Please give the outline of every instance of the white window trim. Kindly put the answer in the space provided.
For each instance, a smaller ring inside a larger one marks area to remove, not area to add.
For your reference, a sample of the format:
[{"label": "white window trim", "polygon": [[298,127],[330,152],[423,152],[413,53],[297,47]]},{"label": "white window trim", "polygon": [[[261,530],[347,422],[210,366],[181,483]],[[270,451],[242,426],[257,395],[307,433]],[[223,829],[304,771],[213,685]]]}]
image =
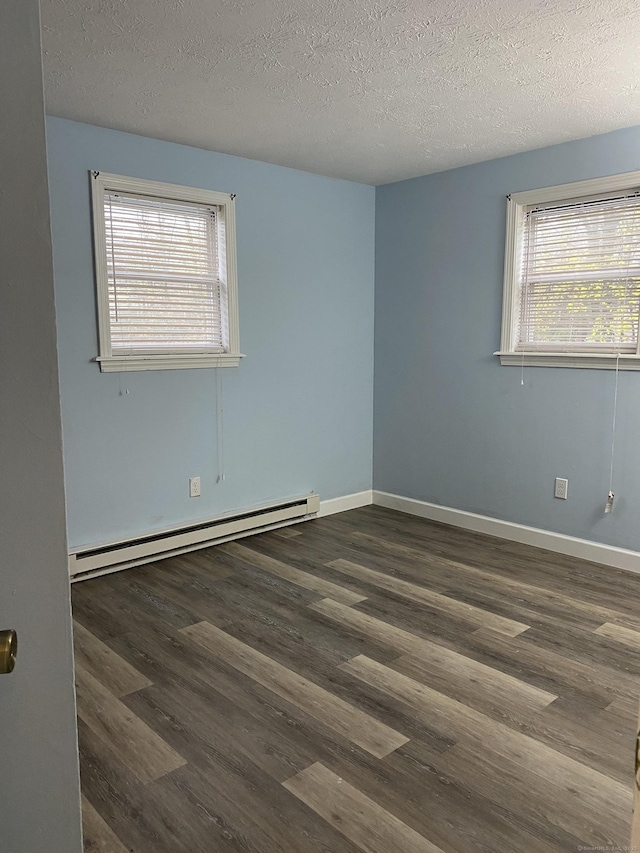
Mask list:
[{"label": "white window trim", "polygon": [[502,320],[502,330],[500,348],[494,355],[499,356],[501,365],[518,366],[610,369],[631,370],[640,370],[640,334],[638,341],[638,350],[635,354],[556,352],[525,352],[515,350],[514,345],[516,318],[515,314],[519,296],[519,263],[525,211],[527,206],[576,199],[587,196],[636,189],[640,184],[640,170],[616,175],[515,193],[507,197],[507,213]]},{"label": "white window trim", "polygon": [[[91,171],[92,207],[98,317],[99,354],[95,359],[103,372],[225,367],[236,367],[244,355],[240,352],[238,308],[235,202],[235,195],[215,191],[135,178],[95,171]],[[109,308],[106,237],[104,211],[104,191],[119,191],[168,199],[220,206],[225,223],[229,350],[224,353],[173,353],[124,356],[112,354]]]}]

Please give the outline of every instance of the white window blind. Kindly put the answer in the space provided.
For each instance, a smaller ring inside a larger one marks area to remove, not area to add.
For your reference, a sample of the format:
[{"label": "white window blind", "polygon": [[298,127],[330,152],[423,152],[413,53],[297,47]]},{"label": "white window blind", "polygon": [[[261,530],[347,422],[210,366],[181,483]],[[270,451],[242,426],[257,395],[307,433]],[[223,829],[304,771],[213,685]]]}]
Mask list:
[{"label": "white window blind", "polygon": [[225,351],[224,242],[223,223],[215,206],[136,196],[107,190],[104,195],[104,212],[111,349],[114,354],[195,353],[221,353]]},{"label": "white window blind", "polygon": [[518,309],[516,315],[516,349],[521,351],[560,352],[604,352],[637,353],[640,297],[640,197],[635,193],[588,199],[542,206],[531,205],[525,208],[521,248],[521,267]]}]

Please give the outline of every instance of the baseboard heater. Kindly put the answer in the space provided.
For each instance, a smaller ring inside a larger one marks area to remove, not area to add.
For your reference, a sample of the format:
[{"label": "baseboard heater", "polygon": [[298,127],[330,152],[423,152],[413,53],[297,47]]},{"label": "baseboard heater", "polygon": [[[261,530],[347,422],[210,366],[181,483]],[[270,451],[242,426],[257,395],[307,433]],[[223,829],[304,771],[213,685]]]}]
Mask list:
[{"label": "baseboard heater", "polygon": [[130,540],[119,541],[73,551],[69,556],[69,568],[72,582],[79,580],[124,569],[184,553],[240,537],[269,530],[317,516],[319,508],[319,497],[316,492],[305,496],[230,514],[196,524],[168,530]]}]

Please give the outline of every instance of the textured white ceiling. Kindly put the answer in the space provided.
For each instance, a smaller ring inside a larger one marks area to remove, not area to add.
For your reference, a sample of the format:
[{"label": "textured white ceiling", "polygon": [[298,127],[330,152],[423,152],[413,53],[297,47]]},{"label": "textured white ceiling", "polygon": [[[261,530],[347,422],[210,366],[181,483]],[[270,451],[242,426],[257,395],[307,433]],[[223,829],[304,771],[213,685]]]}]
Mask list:
[{"label": "textured white ceiling", "polygon": [[356,0],[42,0],[47,107],[49,114],[372,184],[389,182],[640,123],[640,0]]}]

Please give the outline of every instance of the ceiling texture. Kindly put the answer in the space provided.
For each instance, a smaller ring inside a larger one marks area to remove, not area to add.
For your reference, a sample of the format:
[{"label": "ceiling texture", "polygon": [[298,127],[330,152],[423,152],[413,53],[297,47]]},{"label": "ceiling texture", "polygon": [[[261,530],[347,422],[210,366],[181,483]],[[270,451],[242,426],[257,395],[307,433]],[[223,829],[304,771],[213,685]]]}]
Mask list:
[{"label": "ceiling texture", "polygon": [[47,110],[52,115],[371,184],[387,183],[640,123],[640,0],[349,0],[41,0]]}]

